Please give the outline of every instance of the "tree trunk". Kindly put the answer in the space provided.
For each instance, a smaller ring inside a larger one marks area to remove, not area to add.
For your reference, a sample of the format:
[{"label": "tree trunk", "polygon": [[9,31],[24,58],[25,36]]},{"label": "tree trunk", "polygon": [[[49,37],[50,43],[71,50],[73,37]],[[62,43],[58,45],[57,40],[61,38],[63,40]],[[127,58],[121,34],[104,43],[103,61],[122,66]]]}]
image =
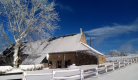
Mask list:
[{"label": "tree trunk", "polygon": [[19,51],[21,43],[21,41],[17,41],[15,44],[14,49],[14,53],[13,58],[14,56],[13,66],[14,68],[18,68],[19,66]]}]

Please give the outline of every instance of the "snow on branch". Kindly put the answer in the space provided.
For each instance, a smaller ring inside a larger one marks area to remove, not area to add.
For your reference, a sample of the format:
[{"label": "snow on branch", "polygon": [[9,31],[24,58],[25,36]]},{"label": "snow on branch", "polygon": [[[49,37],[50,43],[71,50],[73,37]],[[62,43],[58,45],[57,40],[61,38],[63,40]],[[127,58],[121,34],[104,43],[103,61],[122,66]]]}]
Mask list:
[{"label": "snow on branch", "polygon": [[16,41],[20,40],[24,38],[33,32],[34,34],[38,34],[40,36],[45,37],[49,37],[49,32],[53,31],[58,27],[56,22],[59,21],[58,14],[54,9],[55,4],[56,3],[52,2],[48,4],[48,1],[46,0],[28,0],[30,1],[22,0],[2,0],[0,1],[1,7],[1,11],[0,9],[1,15],[2,16],[4,16],[8,21],[6,22],[8,25],[4,27],[8,27],[8,29],[12,34],[14,38],[15,42]]},{"label": "snow on branch", "polygon": [[[1,17],[5,19],[0,19],[1,23],[0,24],[0,31],[2,30],[4,31],[4,35],[7,35],[9,37],[10,35],[10,38],[6,38],[7,40],[11,40],[9,41],[13,43],[11,44],[15,44],[14,49],[14,59],[13,63],[14,67],[17,67],[18,65],[18,61],[19,59],[18,54],[21,43],[22,42],[38,40],[45,38],[50,37],[53,32],[58,28],[57,23],[59,20],[58,14],[55,10],[55,3],[54,1],[50,2],[47,1],[49,0],[0,0],[0,17]],[[2,36],[4,37],[6,36]]]}]

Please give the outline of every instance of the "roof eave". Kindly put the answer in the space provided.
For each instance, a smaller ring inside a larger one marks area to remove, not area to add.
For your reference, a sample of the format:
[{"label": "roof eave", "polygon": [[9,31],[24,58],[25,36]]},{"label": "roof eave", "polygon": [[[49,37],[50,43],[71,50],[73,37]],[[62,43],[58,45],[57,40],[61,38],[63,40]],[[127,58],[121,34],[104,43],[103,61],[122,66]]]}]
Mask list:
[{"label": "roof eave", "polygon": [[88,45],[80,41],[81,45],[82,44],[91,50],[96,52],[97,53],[102,55],[105,56],[105,55],[94,49]]}]

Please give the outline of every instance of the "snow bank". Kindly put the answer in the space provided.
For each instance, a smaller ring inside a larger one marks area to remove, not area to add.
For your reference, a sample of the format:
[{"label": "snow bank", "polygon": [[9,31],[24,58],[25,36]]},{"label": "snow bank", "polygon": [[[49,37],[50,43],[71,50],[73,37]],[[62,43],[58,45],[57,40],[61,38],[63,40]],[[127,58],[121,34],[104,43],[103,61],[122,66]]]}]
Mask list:
[{"label": "snow bank", "polygon": [[[38,70],[42,70],[43,68],[43,64],[39,64],[35,65],[20,65],[19,68],[20,69],[23,71],[29,71]],[[6,72],[14,70],[14,68],[10,66],[0,66],[0,73],[6,73]],[[16,70],[17,72],[17,69]]]},{"label": "snow bank", "polygon": [[11,71],[13,68],[10,66],[0,66],[0,73],[4,73],[8,71]]},{"label": "snow bank", "polygon": [[19,66],[21,70],[26,71],[41,70],[43,69],[43,64],[37,64],[35,65],[21,65]]}]

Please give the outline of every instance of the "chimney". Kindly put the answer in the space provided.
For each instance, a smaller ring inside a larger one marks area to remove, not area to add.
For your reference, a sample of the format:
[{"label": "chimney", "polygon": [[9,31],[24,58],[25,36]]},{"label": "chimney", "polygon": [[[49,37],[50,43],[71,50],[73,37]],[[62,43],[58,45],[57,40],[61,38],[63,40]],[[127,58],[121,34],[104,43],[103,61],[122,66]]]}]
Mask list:
[{"label": "chimney", "polygon": [[91,34],[90,37],[90,47],[92,47],[91,42]]},{"label": "chimney", "polygon": [[80,33],[83,34],[82,28],[80,28]]}]

